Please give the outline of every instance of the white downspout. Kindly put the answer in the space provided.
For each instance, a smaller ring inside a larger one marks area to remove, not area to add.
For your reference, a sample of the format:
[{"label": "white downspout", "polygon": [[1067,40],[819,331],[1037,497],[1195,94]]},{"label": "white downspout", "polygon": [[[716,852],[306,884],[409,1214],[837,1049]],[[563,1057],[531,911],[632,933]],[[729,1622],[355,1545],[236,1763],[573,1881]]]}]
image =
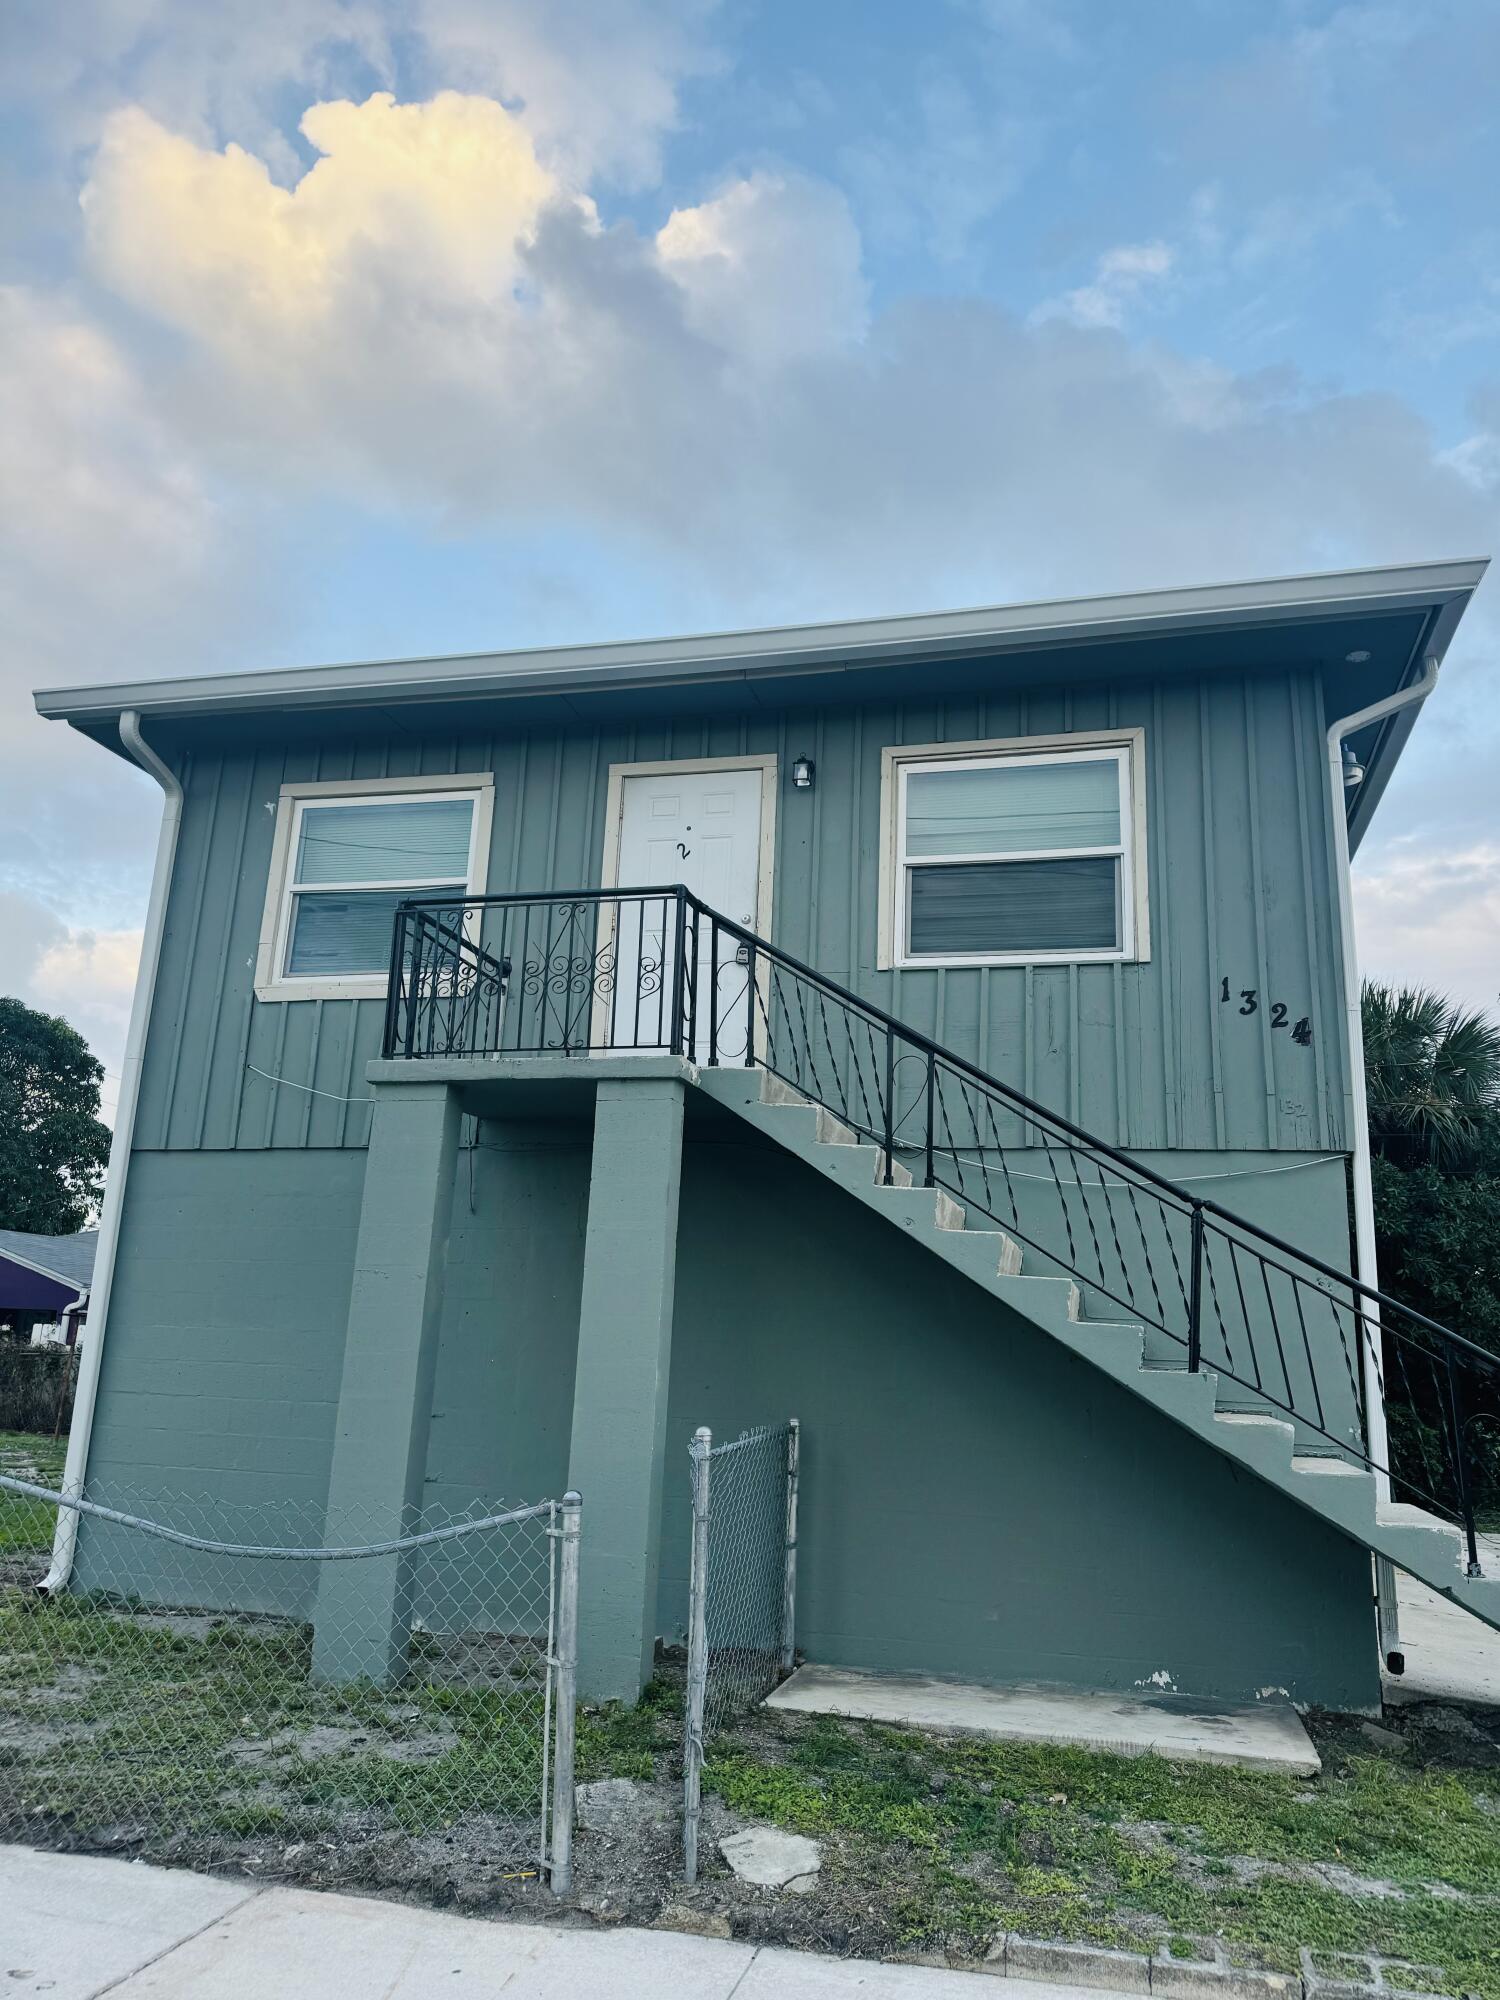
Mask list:
[{"label": "white downspout", "polygon": [[[1335,852],[1335,883],[1339,917],[1351,1095],[1352,1187],[1355,1229],[1356,1275],[1366,1286],[1379,1288],[1362,1019],[1361,988],[1354,921],[1342,754],[1343,741],[1362,728],[1426,700],[1436,685],[1440,662],[1429,655],[1420,678],[1397,693],[1336,720],[1327,731],[1329,781]],[[1387,1421],[1379,1345],[1379,1307],[1368,1305],[1366,1325],[1369,1337],[1361,1342],[1361,1367],[1366,1416],[1366,1447],[1374,1466],[1377,1508],[1390,1500]],[[1387,1559],[1376,1556],[1375,1565],[1381,1656],[1388,1658],[1400,1650],[1393,1570]]]},{"label": "white downspout", "polygon": [[[81,1356],[62,1489],[71,1498],[83,1493],[139,1093],[143,1058],[156,984],[169,888],[181,823],[183,792],[177,777],[142,737],[138,710],[125,710],[119,718],[119,738],[131,757],[162,786],[164,803],[124,1056],[101,1215],[88,1319]],[[49,1593],[65,1589],[72,1572],[79,1516],[71,1509],[59,1508],[50,1570],[37,1588]]]}]

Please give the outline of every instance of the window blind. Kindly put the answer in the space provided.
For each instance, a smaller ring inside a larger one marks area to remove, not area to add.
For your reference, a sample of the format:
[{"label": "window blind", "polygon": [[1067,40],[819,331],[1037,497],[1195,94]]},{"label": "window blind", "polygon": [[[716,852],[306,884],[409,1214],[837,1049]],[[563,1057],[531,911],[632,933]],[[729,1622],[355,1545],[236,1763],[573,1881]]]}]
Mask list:
[{"label": "window blind", "polygon": [[292,930],[288,948],[286,970],[291,976],[342,976],[385,971],[390,961],[396,906],[413,892],[407,888],[391,890],[300,893],[294,899]]},{"label": "window blind", "polygon": [[915,956],[962,957],[1006,953],[1117,950],[1121,945],[1120,860],[1102,856],[922,867],[909,870],[908,949]]},{"label": "window blind", "polygon": [[309,805],[303,808],[294,879],[296,884],[402,881],[419,885],[466,880],[473,812],[471,798],[415,801],[398,799],[355,805]]},{"label": "window blind", "polygon": [[910,770],[906,783],[906,856],[978,856],[1116,846],[1121,842],[1120,764],[1113,758],[1073,757],[1053,763],[1029,764],[1001,761],[979,768],[952,770]]}]

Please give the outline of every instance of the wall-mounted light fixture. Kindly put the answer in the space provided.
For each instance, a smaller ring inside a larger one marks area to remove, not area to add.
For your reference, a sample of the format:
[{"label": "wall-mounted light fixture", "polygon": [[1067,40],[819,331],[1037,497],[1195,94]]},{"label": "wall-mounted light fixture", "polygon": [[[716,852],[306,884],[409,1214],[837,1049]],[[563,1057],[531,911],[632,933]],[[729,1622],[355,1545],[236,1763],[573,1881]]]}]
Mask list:
[{"label": "wall-mounted light fixture", "polygon": [[1365,768],[1349,744],[1345,743],[1342,749],[1343,771],[1343,779],[1346,789],[1351,789],[1363,782],[1365,775]]},{"label": "wall-mounted light fixture", "polygon": [[814,783],[815,773],[815,760],[803,754],[795,759],[792,769],[792,778],[794,786],[799,789],[811,789]]},{"label": "wall-mounted light fixture", "polygon": [[1366,663],[1371,659],[1371,653],[1365,649],[1358,649],[1348,652],[1345,656],[1346,662],[1358,665]]}]

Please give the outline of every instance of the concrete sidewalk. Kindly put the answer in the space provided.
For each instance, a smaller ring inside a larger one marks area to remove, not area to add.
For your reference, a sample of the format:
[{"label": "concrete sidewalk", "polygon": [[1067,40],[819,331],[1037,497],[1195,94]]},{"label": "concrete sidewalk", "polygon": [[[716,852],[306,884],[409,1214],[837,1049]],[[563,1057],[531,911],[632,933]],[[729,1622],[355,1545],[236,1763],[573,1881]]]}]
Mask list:
[{"label": "concrete sidewalk", "polygon": [[[828,1959],[802,1953],[646,1930],[603,1931],[486,1921],[373,1900],[268,1886],[113,1860],[0,1847],[0,1994],[7,2000],[89,2000],[102,1995],[161,2000],[429,2000],[494,2000],[656,2000],[680,1994],[703,2000],[981,2000],[994,1989],[976,1974]],[[1108,1990],[1026,1981],[1020,1991],[1036,2000],[1109,2000]]]}]

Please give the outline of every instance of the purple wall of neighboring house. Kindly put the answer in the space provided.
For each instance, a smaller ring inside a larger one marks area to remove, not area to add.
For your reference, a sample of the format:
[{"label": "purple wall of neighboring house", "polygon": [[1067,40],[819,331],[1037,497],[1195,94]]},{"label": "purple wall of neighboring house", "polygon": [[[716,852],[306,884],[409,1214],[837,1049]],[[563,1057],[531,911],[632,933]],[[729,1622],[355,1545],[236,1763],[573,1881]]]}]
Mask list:
[{"label": "purple wall of neighboring house", "polygon": [[62,1283],[17,1263],[0,1254],[0,1316],[10,1311],[23,1312],[57,1312],[78,1297],[78,1286]]}]

